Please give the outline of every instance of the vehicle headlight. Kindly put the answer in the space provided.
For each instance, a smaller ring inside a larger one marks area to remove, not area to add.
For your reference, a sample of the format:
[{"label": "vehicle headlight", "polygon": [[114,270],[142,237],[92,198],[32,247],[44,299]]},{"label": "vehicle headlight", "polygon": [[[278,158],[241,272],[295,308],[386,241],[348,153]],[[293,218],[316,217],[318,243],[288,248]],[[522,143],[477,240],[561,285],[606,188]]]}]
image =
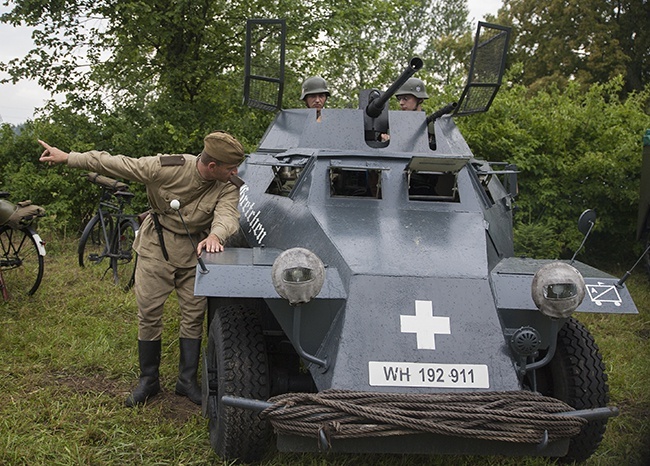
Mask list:
[{"label": "vehicle headlight", "polygon": [[318,295],[324,282],[325,270],[323,263],[314,253],[304,248],[292,248],[281,253],[274,262],[272,268],[272,278],[273,284],[278,294],[282,297],[288,300],[291,305],[306,303]]},{"label": "vehicle headlight", "polygon": [[535,304],[542,313],[552,318],[567,318],[575,311],[582,301],[585,295],[585,284],[582,276],[577,269],[563,262],[552,262],[541,267],[534,276],[531,287],[532,297]]}]

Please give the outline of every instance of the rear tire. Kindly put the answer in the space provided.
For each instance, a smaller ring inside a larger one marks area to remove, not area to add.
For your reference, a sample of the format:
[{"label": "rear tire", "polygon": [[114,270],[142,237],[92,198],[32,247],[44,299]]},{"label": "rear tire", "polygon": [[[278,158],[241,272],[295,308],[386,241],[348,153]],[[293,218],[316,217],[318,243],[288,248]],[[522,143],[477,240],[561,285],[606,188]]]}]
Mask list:
[{"label": "rear tire", "polygon": [[44,271],[44,258],[39,253],[39,249],[36,242],[40,240],[33,230],[28,227],[13,229],[5,225],[0,227],[0,264],[5,290],[9,298],[18,298],[33,295],[40,286]]},{"label": "rear tire", "polygon": [[[80,239],[78,247],[78,262],[81,267],[91,264],[100,264],[108,254],[108,248],[100,220],[99,214],[95,214],[86,225]],[[108,215],[104,215],[104,222],[107,234],[110,239],[113,224],[112,218]]]},{"label": "rear tire", "polygon": [[270,432],[269,423],[260,419],[257,412],[224,405],[220,398],[225,395],[260,400],[267,400],[269,396],[269,385],[268,363],[264,338],[258,316],[254,310],[240,306],[227,306],[216,309],[209,331],[209,338],[206,353],[206,361],[207,373],[203,373],[203,378],[208,380],[207,406],[206,410],[209,420],[210,443],[215,453],[225,460],[237,460],[248,463],[260,460],[266,451]]},{"label": "rear tire", "polygon": [[[578,410],[605,407],[609,400],[607,377],[604,364],[597,345],[588,330],[574,318],[570,318],[558,332],[556,353],[550,363],[538,371],[537,376],[539,390],[543,395],[550,396],[563,401]],[[571,439],[567,454],[561,459],[565,462],[583,462],[594,453],[602,440],[606,427],[607,419],[590,421],[584,426],[579,434]]]}]

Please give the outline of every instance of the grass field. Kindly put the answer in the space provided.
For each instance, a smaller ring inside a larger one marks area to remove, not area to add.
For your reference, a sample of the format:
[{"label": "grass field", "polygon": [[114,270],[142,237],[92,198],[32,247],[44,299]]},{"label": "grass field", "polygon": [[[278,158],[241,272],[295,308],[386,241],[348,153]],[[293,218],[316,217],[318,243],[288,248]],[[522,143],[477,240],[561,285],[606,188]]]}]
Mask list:
[{"label": "grass field", "polygon": [[[226,465],[210,449],[207,421],[201,415],[199,407],[173,393],[178,361],[178,308],[173,299],[166,310],[161,371],[163,393],[144,408],[128,409],[123,407],[124,399],[138,377],[136,343],[136,307],[133,295],[119,290],[96,269],[77,267],[74,241],[49,240],[45,279],[36,295],[28,299],[0,303],[0,465]],[[586,465],[642,466],[650,463],[650,281],[642,270],[636,270],[627,283],[640,311],[640,315],[579,315],[578,319],[591,330],[603,354],[609,377],[611,404],[620,407],[621,415],[610,419],[603,443]],[[383,456],[362,456],[298,455],[277,453],[271,449],[263,465],[374,465],[397,466],[437,465],[548,465],[553,461],[538,458]],[[619,277],[625,270],[611,270]]]}]

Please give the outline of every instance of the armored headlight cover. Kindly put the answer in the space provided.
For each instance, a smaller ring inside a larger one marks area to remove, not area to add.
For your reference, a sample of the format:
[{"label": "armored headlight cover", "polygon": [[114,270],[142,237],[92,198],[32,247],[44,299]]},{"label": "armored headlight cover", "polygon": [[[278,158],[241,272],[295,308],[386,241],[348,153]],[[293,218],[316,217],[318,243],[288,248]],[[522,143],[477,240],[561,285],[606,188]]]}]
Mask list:
[{"label": "armored headlight cover", "polygon": [[292,248],[281,253],[274,262],[272,268],[272,278],[273,284],[278,294],[282,297],[288,300],[291,305],[306,303],[318,295],[324,282],[325,270],[322,261],[312,252],[304,248]]},{"label": "armored headlight cover", "polygon": [[562,262],[552,262],[541,267],[533,277],[531,289],[532,297],[535,304],[542,313],[552,318],[567,318],[575,311],[582,301],[585,295],[585,284],[582,276],[579,271],[570,265]]}]

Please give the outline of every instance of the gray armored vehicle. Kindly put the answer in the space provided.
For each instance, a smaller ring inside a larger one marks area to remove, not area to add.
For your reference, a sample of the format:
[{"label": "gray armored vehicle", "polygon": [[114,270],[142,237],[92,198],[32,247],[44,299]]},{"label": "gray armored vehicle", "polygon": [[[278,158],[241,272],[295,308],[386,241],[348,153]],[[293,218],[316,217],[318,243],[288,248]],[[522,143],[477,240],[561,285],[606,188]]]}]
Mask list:
[{"label": "gray armored vehicle", "polygon": [[[575,316],[582,312],[632,314],[638,312],[623,281],[578,261],[533,260],[514,256],[512,222],[517,167],[476,160],[452,118],[487,110],[501,83],[509,29],[479,22],[467,85],[459,101],[429,116],[422,112],[390,111],[386,102],[423,64],[415,57],[387,91],[362,91],[359,109],[324,109],[318,121],[314,109],[280,109],[283,80],[282,62],[270,73],[266,52],[283,55],[283,21],[249,21],[245,98],[250,106],[278,112],[257,148],[240,167],[241,236],[220,254],[204,254],[194,292],[209,298],[209,338],[203,364],[203,411],[209,419],[211,447],[223,458],[250,461],[262,458],[272,437],[280,451],[309,452],[537,455],[584,461],[600,444],[608,418],[618,411],[609,405],[607,378],[594,338]],[[592,210],[583,213],[578,226],[587,233],[596,221]],[[378,134],[390,134],[389,141],[381,141]]]}]

